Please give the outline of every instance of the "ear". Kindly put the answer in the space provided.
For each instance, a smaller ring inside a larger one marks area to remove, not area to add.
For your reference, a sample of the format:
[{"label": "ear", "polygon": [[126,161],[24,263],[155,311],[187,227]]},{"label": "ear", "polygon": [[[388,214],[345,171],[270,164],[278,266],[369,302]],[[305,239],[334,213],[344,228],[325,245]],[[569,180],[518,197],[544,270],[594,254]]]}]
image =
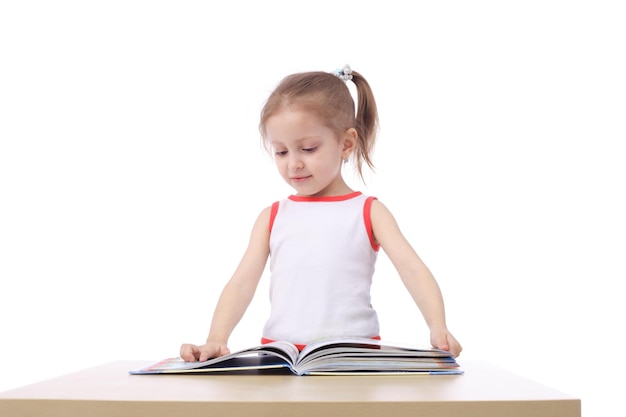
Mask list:
[{"label": "ear", "polygon": [[353,153],[357,145],[358,135],[356,129],[350,128],[344,132],[342,139],[342,145],[343,143],[342,152],[342,159],[345,160]]}]

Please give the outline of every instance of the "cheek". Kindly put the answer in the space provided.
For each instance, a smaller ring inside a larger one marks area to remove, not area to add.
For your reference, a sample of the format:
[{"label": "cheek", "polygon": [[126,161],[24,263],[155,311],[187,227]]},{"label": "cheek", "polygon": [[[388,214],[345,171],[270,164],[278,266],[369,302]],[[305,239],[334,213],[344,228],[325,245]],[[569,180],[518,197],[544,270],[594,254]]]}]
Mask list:
[{"label": "cheek", "polygon": [[275,158],[274,161],[276,168],[281,172],[282,172],[286,169],[287,165],[285,159],[281,159]]},{"label": "cheek", "polygon": [[343,165],[343,160],[340,153],[333,153],[333,154],[328,156],[324,163],[327,169],[332,170],[336,170],[339,166],[339,168]]}]

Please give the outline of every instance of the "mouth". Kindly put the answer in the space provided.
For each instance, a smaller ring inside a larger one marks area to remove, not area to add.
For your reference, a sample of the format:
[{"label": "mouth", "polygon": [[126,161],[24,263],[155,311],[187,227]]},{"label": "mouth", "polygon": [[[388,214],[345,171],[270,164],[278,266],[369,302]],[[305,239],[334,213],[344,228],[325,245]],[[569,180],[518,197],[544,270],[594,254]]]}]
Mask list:
[{"label": "mouth", "polygon": [[309,176],[305,176],[291,177],[291,181],[298,183],[303,182],[310,178],[311,178],[310,174]]}]

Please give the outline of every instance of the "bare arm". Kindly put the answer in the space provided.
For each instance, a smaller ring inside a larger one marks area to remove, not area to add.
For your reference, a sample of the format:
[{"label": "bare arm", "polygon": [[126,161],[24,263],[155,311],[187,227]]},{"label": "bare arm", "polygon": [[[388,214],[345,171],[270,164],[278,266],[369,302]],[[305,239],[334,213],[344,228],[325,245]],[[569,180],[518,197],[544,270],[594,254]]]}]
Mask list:
[{"label": "bare arm", "polygon": [[253,227],[248,246],[238,266],[233,275],[222,291],[214,313],[209,335],[204,345],[182,344],[180,354],[185,361],[203,361],[212,357],[221,356],[229,353],[227,345],[230,335],[243,316],[253,297],[266,264],[269,254],[269,230],[270,208],[266,208],[260,214]]},{"label": "bare arm", "polygon": [[388,256],[399,274],[405,286],[421,312],[431,332],[431,342],[434,347],[451,351],[456,357],[462,351],[461,346],[447,329],[445,314],[444,302],[439,286],[431,272],[405,238],[391,212],[379,201],[375,200],[372,205],[371,212],[372,227],[375,238]]}]

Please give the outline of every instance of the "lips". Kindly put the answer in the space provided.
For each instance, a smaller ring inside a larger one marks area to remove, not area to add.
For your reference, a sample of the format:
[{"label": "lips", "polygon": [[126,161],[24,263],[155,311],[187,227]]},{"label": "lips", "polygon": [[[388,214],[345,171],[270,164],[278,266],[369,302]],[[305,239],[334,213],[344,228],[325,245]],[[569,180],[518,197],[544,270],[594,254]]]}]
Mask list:
[{"label": "lips", "polygon": [[295,182],[302,182],[310,178],[312,176],[308,175],[310,176],[303,176],[295,177],[291,177],[291,180]]}]

